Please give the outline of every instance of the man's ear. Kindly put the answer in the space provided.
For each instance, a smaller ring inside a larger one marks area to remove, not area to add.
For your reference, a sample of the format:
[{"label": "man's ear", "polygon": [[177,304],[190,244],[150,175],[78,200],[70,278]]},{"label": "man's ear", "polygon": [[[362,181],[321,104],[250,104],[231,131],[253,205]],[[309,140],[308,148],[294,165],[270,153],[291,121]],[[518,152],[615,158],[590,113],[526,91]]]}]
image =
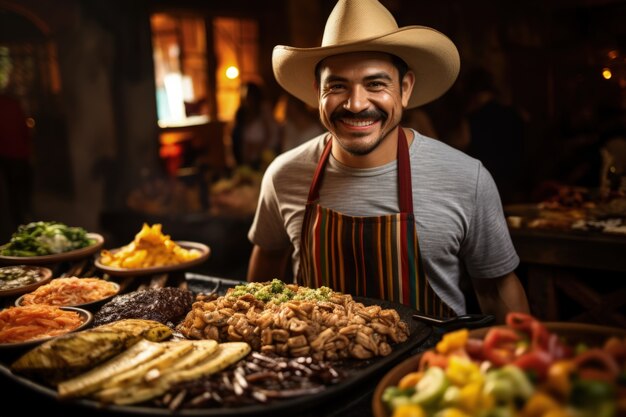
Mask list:
[{"label": "man's ear", "polygon": [[415,76],[414,72],[409,70],[404,76],[401,82],[402,105],[405,109],[407,107],[409,99],[413,90],[415,81]]}]

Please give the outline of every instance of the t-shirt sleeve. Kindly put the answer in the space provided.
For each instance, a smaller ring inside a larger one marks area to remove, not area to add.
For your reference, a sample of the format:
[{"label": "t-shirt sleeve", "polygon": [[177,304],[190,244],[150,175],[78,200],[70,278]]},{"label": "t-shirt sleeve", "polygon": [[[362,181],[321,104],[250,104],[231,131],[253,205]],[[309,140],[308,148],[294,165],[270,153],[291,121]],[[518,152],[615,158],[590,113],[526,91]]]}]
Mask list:
[{"label": "t-shirt sleeve", "polygon": [[468,272],[472,278],[496,278],[512,272],[519,264],[519,258],[514,248],[506,222],[498,190],[491,175],[483,165],[479,164],[474,208],[469,230],[462,249],[462,256]]},{"label": "t-shirt sleeve", "polygon": [[289,238],[286,232],[283,218],[280,212],[277,196],[274,184],[274,171],[270,165],[262,180],[259,199],[253,222],[249,230],[248,235],[249,240],[254,244],[268,250],[278,250],[287,248],[290,244]]}]

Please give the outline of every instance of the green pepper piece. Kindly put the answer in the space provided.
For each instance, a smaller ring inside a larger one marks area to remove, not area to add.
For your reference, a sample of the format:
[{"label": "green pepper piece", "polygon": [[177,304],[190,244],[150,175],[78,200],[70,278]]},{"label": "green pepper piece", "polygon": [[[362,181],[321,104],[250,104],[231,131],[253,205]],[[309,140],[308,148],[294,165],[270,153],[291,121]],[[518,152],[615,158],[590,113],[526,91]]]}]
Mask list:
[{"label": "green pepper piece", "polygon": [[417,404],[426,406],[434,403],[442,397],[448,386],[449,382],[444,372],[441,368],[433,366],[427,369],[422,377],[416,386],[416,392],[411,398],[411,402]]}]

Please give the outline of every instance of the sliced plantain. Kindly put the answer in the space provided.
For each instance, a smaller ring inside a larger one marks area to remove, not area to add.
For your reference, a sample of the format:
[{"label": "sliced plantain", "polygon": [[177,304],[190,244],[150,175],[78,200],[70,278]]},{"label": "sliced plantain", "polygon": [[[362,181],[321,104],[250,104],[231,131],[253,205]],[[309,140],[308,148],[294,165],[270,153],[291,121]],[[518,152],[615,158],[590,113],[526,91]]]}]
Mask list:
[{"label": "sliced plantain", "polygon": [[165,369],[158,378],[152,379],[148,382],[144,381],[136,385],[131,386],[124,389],[112,390],[97,393],[97,398],[103,402],[112,403],[120,405],[127,405],[142,402],[163,394],[174,384],[180,382],[195,379],[218,372],[235,363],[247,355],[250,351],[250,346],[244,342],[229,342],[218,345],[214,353],[201,362],[190,368],[181,369],[174,365],[173,367]]},{"label": "sliced plantain", "polygon": [[157,370],[159,371],[165,368],[173,365],[179,360],[191,352],[194,347],[192,341],[174,341],[160,344],[166,349],[163,353],[156,357],[139,365],[111,377],[102,386],[105,388],[110,387],[130,385],[139,381],[145,376],[148,371]]},{"label": "sliced plantain", "polygon": [[15,361],[10,367],[13,372],[43,379],[54,384],[64,379],[68,379],[96,366],[106,360],[118,354],[139,341],[143,338],[153,341],[163,340],[171,336],[171,329],[157,321],[137,319],[127,319],[75,333],[70,333],[48,341],[29,351]]},{"label": "sliced plantain", "polygon": [[164,352],[166,348],[161,344],[143,339],[127,350],[104,363],[96,367],[85,373],[60,383],[57,388],[60,399],[87,395],[100,389],[109,379],[114,377],[119,374],[139,366]]},{"label": "sliced plantain", "polygon": [[194,344],[194,349],[189,354],[184,356],[171,367],[171,371],[175,371],[187,369],[205,360],[218,349],[218,342],[214,340],[202,339],[204,340],[194,340],[190,342]]},{"label": "sliced plantain", "polygon": [[[167,390],[168,385],[163,386],[162,381],[159,381],[161,374],[189,368],[211,356],[218,348],[218,343],[213,340],[196,340],[190,341],[172,342],[172,344],[181,343],[191,347],[191,350],[170,363],[167,367],[159,361],[165,354],[150,363],[159,362],[159,366],[142,366],[141,372],[129,377],[121,374],[114,378],[101,390],[95,393],[94,396],[103,402],[114,402],[115,398],[120,397],[128,396],[128,393],[124,394],[124,391],[133,391],[132,397],[138,399],[132,402],[139,402],[144,398],[149,399],[154,397]],[[130,369],[129,374],[134,371]]]},{"label": "sliced plantain", "polygon": [[99,326],[93,329],[112,329],[130,333],[132,334],[154,342],[162,341],[168,338],[172,335],[171,329],[162,323],[153,320],[141,319],[124,319]]},{"label": "sliced plantain", "polygon": [[228,342],[224,343],[220,343],[216,352],[204,361],[189,369],[174,372],[170,372],[164,376],[170,384],[195,379],[218,372],[235,363],[247,355],[251,350],[250,345],[244,342]]}]

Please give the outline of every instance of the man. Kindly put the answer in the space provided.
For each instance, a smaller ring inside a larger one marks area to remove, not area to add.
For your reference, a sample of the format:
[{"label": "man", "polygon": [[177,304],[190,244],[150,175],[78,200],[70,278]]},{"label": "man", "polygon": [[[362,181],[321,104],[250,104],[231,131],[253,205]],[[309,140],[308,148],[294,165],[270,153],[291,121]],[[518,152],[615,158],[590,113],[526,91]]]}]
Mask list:
[{"label": "man", "polygon": [[338,291],[412,305],[423,313],[445,317],[466,313],[466,299],[461,289],[462,279],[467,274],[471,277],[483,313],[494,314],[500,322],[508,311],[529,311],[524,291],[513,271],[520,261],[511,243],[495,183],[478,161],[440,142],[398,126],[404,109],[419,106],[437,98],[450,87],[458,75],[459,55],[453,43],[434,29],[418,26],[398,28],[393,16],[376,0],[339,0],[327,22],[321,47],[308,49],[278,46],[273,51],[273,65],[276,79],[288,92],[310,105],[318,105],[321,120],[328,132],[276,158],[264,176],[259,204],[249,236],[254,245],[249,265],[248,281],[263,281],[282,276],[290,255],[297,283],[311,287],[328,286]]}]

